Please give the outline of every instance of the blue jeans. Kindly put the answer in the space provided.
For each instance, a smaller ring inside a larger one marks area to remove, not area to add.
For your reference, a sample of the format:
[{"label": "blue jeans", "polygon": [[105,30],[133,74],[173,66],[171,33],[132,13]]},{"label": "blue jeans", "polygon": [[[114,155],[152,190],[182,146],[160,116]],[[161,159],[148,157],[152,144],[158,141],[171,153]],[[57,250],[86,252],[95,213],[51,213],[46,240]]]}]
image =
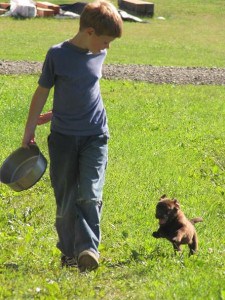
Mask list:
[{"label": "blue jeans", "polygon": [[50,161],[50,177],[56,200],[57,209],[56,212],[56,228],[59,240],[57,246],[63,254],[69,257],[76,257],[84,250],[90,250],[99,256],[98,249],[101,237],[100,226],[100,221],[102,206],[102,195],[108,156],[107,135],[104,134],[96,136],[68,136],[52,131],[48,138],[48,142]]}]

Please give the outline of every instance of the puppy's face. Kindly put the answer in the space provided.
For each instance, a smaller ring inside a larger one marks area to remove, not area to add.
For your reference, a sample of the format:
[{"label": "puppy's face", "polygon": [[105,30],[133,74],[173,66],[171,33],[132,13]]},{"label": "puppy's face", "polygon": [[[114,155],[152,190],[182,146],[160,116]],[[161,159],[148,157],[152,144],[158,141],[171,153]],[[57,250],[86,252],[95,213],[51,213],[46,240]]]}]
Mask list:
[{"label": "puppy's face", "polygon": [[178,201],[175,199],[171,200],[167,198],[164,196],[162,196],[156,207],[156,217],[159,221],[159,225],[162,225],[167,223],[171,220],[175,218],[177,215],[178,211],[180,208]]}]

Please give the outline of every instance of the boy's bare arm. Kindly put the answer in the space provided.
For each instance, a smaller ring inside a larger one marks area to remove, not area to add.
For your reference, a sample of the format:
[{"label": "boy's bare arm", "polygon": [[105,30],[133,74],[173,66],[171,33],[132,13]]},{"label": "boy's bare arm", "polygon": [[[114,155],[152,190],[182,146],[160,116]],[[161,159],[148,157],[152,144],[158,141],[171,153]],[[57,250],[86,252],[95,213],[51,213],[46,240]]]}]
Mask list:
[{"label": "boy's bare arm", "polygon": [[35,135],[35,131],[38,121],[39,116],[47,100],[49,93],[50,89],[45,88],[40,86],[38,86],[33,96],[30,107],[27,121],[22,142],[22,147],[28,147],[30,143],[34,142]]}]

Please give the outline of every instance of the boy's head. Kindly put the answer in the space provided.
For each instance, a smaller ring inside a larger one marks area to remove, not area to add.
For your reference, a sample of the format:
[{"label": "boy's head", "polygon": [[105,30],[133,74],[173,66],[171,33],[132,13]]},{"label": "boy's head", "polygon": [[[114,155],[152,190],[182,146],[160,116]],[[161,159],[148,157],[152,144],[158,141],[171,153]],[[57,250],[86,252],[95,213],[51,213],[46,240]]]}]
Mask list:
[{"label": "boy's head", "polygon": [[101,35],[108,36],[114,38],[121,37],[122,33],[122,26],[123,22],[118,12],[114,6],[110,3],[106,1],[99,0],[92,3],[87,4],[84,9],[80,17],[80,26],[79,30],[82,31],[88,28],[93,28],[97,36],[103,36]]}]

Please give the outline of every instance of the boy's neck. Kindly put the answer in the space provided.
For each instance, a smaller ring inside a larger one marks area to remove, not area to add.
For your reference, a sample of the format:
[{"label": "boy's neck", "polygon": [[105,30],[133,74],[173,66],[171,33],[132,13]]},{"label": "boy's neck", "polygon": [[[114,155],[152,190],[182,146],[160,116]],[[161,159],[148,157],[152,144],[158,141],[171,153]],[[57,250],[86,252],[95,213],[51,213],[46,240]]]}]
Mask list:
[{"label": "boy's neck", "polygon": [[79,48],[86,50],[88,50],[87,46],[86,45],[86,36],[85,38],[84,33],[78,32],[74,37],[69,40],[69,42]]}]

